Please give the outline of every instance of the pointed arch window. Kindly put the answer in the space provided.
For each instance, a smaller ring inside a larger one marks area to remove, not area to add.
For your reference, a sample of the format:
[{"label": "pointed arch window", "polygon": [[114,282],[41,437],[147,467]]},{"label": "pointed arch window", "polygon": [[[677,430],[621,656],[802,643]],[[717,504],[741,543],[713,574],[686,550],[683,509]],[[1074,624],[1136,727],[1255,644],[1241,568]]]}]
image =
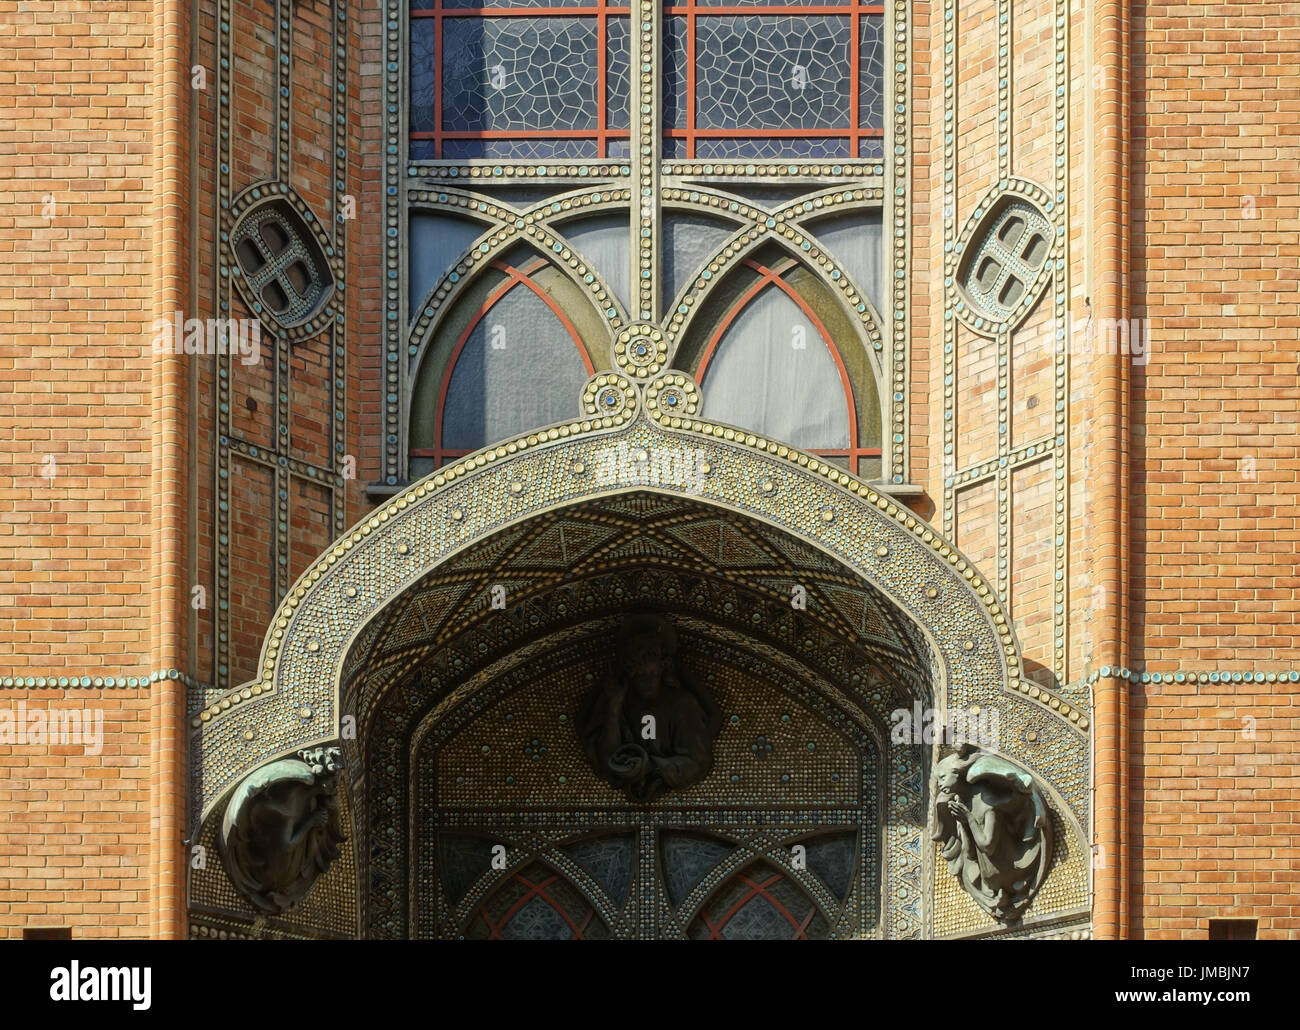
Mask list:
[{"label": "pointed arch window", "polygon": [[424,362],[416,388],[417,418],[413,421],[412,462],[424,472],[493,443],[571,417],[584,383],[596,367],[573,317],[573,307],[558,302],[545,274],[558,275],[544,259],[536,258],[516,264],[504,259],[492,262],[492,278],[486,278],[478,296],[464,303],[444,358]]},{"label": "pointed arch window", "polygon": [[[698,336],[694,373],[701,386],[705,408],[710,417],[742,427],[836,461],[859,475],[879,472],[879,406],[874,381],[855,334],[844,335],[843,312],[794,258],[757,256],[745,260],[704,325],[709,327]],[[847,355],[836,342],[837,336],[858,350]]]}]

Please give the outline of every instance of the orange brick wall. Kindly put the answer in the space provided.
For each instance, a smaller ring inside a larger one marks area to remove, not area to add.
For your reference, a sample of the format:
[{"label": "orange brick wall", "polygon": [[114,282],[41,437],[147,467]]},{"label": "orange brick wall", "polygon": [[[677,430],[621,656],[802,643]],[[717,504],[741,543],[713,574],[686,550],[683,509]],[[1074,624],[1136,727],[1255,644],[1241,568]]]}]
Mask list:
[{"label": "orange brick wall", "polygon": [[[1132,256],[1134,316],[1150,319],[1152,356],[1133,379],[1132,651],[1152,671],[1232,669],[1270,671],[1300,668],[1300,571],[1300,230],[1300,3],[1150,4],[1133,8]],[[1150,937],[1204,937],[1209,917],[1258,917],[1261,937],[1300,936],[1300,689],[1293,683],[1135,687],[1130,731],[1131,834],[1140,847],[1130,872],[1132,931]]]},{"label": "orange brick wall", "polygon": [[[0,182],[0,465],[0,676],[136,676],[149,668],[151,212],[152,2],[70,3],[61,0],[19,3],[0,1]],[[103,753],[89,757],[78,746],[0,745],[0,936],[18,936],[25,925],[70,925],[75,936],[142,935],[147,924],[149,850],[148,699],[146,690],[0,690],[0,710],[100,707],[105,716]]]},{"label": "orange brick wall", "polygon": [[[1130,313],[1151,320],[1151,362],[1132,368],[1129,659],[1147,670],[1299,669],[1300,414],[1300,4],[1137,5],[1132,16]],[[123,676],[150,671],[151,111],[154,68],[152,1],[0,3],[0,136],[0,416],[8,431],[0,436],[0,676]],[[1260,918],[1261,936],[1299,936],[1300,692],[1293,684],[1134,684],[1128,728],[1131,934],[1203,937],[1210,916]],[[107,738],[100,756],[74,746],[0,745],[0,935],[18,936],[25,925],[71,925],[75,936],[141,935],[149,923],[149,694],[146,690],[0,690],[0,707],[102,707]],[[347,453],[356,457],[357,478],[347,484],[349,524],[369,508],[363,486],[380,478],[382,270],[382,18],[375,5],[350,2],[349,180],[358,218],[349,228]],[[930,496],[913,503],[938,523],[943,475],[942,9],[914,10],[913,465]],[[232,458],[232,684],[251,674],[277,597],[271,557],[275,480],[263,465]],[[1080,361],[1071,379],[1071,681],[1105,661],[1092,620],[1096,449],[1091,366]],[[958,223],[994,181],[996,26],[991,5],[960,5]],[[234,190],[269,174],[274,165],[272,9],[258,0],[235,0]],[[1042,469],[1014,477],[1013,612],[1029,657],[1045,663],[1050,652],[1049,493]],[[1047,22],[1038,4],[1015,2],[1016,171],[1050,185]],[[326,398],[329,334],[294,348],[288,368],[291,454],[316,465],[330,462]],[[957,464],[983,460],[995,451],[997,382],[986,341],[960,329],[955,340],[966,373],[958,389]],[[295,11],[294,122],[323,137],[329,120],[329,4],[307,0]],[[1022,444],[1050,427],[1050,374],[1039,337],[1049,324],[1050,294],[1013,341],[1011,439]],[[200,436],[194,451],[197,584],[214,585],[213,368],[196,369]],[[198,98],[198,312],[211,316],[215,248],[215,95]],[[333,536],[328,491],[298,478],[290,480],[289,559],[295,576]],[[1077,318],[1086,306],[1090,228],[1082,202],[1088,125],[1071,105],[1071,308]],[[273,444],[274,366],[236,367],[231,399],[236,434],[261,448]],[[957,542],[992,573],[998,510],[990,487],[977,486],[956,502]],[[300,132],[293,145],[294,184],[330,225],[328,155]],[[215,652],[211,611],[194,617],[191,670],[210,680]],[[215,6],[206,0],[194,29],[200,61],[214,80]],[[1082,13],[1072,17],[1072,94],[1089,89]]]}]

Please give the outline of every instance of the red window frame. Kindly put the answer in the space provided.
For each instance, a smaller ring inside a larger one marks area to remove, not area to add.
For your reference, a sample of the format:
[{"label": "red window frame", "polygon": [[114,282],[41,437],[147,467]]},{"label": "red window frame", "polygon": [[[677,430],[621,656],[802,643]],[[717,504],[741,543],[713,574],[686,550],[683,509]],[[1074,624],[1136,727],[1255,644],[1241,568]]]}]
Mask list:
[{"label": "red window frame", "polygon": [[[860,96],[861,20],[864,15],[884,17],[884,6],[853,1],[836,5],[791,5],[781,4],[733,6],[703,4],[695,0],[664,7],[664,16],[683,16],[687,19],[686,92],[686,126],[682,128],[665,128],[663,134],[667,138],[686,140],[686,151],[680,159],[695,159],[698,140],[732,138],[757,139],[785,138],[849,139],[849,155],[841,160],[859,159],[861,140],[869,138],[883,139],[884,128],[861,128]],[[806,16],[811,15],[849,16],[851,22],[850,45],[850,104],[849,125],[840,128],[814,129],[793,128],[777,129],[740,128],[736,129],[699,129],[696,125],[696,23],[699,18],[726,15]]]},{"label": "red window frame", "polygon": [[[531,139],[596,139],[598,157],[608,157],[610,141],[630,139],[630,129],[609,129],[608,124],[607,23],[611,16],[630,17],[631,8],[596,0],[580,6],[513,8],[445,8],[441,0],[434,0],[432,6],[413,9],[408,13],[411,19],[433,19],[435,32],[434,52],[438,73],[435,77],[434,114],[435,126],[432,131],[410,131],[410,140],[431,140],[434,144],[434,160],[442,159],[445,141],[469,139],[497,141]],[[485,18],[531,17],[595,18],[597,34],[596,50],[597,68],[596,94],[597,110],[597,128],[593,130],[536,129],[496,131],[465,130],[447,131],[442,126],[443,109],[442,100],[443,85],[441,73],[444,19],[464,17]]]}]

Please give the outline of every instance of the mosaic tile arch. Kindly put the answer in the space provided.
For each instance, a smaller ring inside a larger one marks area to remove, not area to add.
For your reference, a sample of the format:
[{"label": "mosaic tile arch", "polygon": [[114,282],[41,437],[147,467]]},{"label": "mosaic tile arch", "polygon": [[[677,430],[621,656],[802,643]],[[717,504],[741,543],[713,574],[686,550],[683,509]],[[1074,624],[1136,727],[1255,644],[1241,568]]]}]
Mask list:
[{"label": "mosaic tile arch", "polygon": [[[345,656],[355,638],[388,604],[437,565],[512,525],[592,497],[645,490],[724,508],[802,540],[858,572],[921,629],[936,658],[935,680],[941,709],[978,707],[999,712],[1005,754],[1054,786],[1080,825],[1086,825],[1089,714],[1022,680],[1018,645],[995,593],[977,569],[921,519],[837,467],[778,443],[698,418],[630,416],[624,419],[587,418],[530,433],[470,456],[406,489],[345,534],[299,579],[272,620],[263,649],[260,675],[196,713],[193,719],[196,809],[205,817],[244,774],[268,761],[339,736],[338,684]],[[648,456],[645,462],[610,460],[623,450]],[[1051,743],[1044,748],[1027,742],[1031,732]]]}]

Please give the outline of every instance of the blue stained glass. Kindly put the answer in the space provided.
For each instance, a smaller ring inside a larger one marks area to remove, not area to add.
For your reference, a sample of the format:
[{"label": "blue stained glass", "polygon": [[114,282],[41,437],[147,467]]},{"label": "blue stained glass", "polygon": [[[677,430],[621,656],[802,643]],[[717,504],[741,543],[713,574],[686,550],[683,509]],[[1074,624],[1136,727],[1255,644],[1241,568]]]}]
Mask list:
[{"label": "blue stained glass", "polygon": [[628,834],[579,842],[565,848],[566,853],[591,874],[609,894],[614,903],[621,907],[626,901],[629,892],[636,845],[635,836]]},{"label": "blue stained glass", "polygon": [[885,42],[883,17],[877,16],[873,17],[863,16],[860,23],[859,91],[859,112],[860,126],[866,128],[884,128],[884,105],[885,77],[884,66]]},{"label": "blue stained glass", "polygon": [[413,161],[437,160],[437,147],[433,140],[422,139],[410,140],[409,153],[409,159]]},{"label": "blue stained glass", "polygon": [[[552,8],[565,7],[595,9],[594,0],[443,0],[442,7],[448,10],[477,10],[535,8]],[[433,8],[432,0],[410,0],[412,10]]]},{"label": "blue stained glass", "polygon": [[[663,129],[673,128],[684,129],[687,125],[687,82],[688,78],[687,19],[679,15],[664,18],[663,26],[664,40],[662,59],[663,95]],[[680,154],[664,154],[671,157],[685,157],[684,149]],[[680,144],[684,141],[665,141],[665,145],[671,142]]]},{"label": "blue stained glass", "polygon": [[817,875],[837,899],[842,902],[847,898],[857,866],[857,832],[849,832],[812,838],[804,842],[808,868]]},{"label": "blue stained glass", "polygon": [[485,229],[484,225],[465,219],[416,211],[411,213],[408,239],[410,248],[408,280],[409,315],[414,316],[429,292]]},{"label": "blue stained glass", "polygon": [[445,140],[443,146],[443,158],[447,160],[464,160],[475,159],[524,161],[575,158],[595,158],[599,156],[595,139],[561,139]]},{"label": "blue stained glass", "polygon": [[883,139],[877,138],[865,138],[860,141],[859,146],[859,158],[864,159],[881,159],[884,155],[884,144]]},{"label": "blue stained glass", "polygon": [[572,931],[562,914],[541,898],[535,896],[525,903],[505,925],[501,934],[505,940],[568,940],[573,938]]},{"label": "blue stained glass", "polygon": [[606,31],[607,69],[606,100],[607,128],[626,129],[630,127],[631,63],[631,38],[630,19],[626,17],[611,17],[607,20]]},{"label": "blue stained glass", "polygon": [[680,904],[706,875],[733,850],[734,846],[717,839],[701,835],[669,831],[662,835],[661,843],[666,886],[670,900],[675,905]]},{"label": "blue stained glass", "polygon": [[[495,132],[526,130],[575,130],[595,128],[597,71],[595,19],[589,18],[544,17],[534,18],[465,18],[443,20],[443,130]],[[418,20],[412,26],[412,68],[417,64],[416,30],[433,32]],[[416,129],[417,98],[413,86],[411,126]]]},{"label": "blue stained glass", "polygon": [[453,906],[458,903],[473,883],[491,869],[493,841],[485,838],[446,834],[439,837],[438,858],[440,866],[440,879]]},{"label": "blue stained glass", "polygon": [[746,138],[698,139],[696,143],[696,157],[703,159],[778,159],[785,158],[802,159],[845,158],[850,156],[850,140],[843,138]]},{"label": "blue stained glass", "polygon": [[435,127],[435,104],[437,93],[437,70],[435,44],[435,28],[433,19],[412,19],[410,26],[410,65],[408,117],[410,131],[433,131]]},{"label": "blue stained glass", "polygon": [[696,20],[696,124],[698,129],[848,128],[849,111],[851,24],[846,16],[718,16]]}]

